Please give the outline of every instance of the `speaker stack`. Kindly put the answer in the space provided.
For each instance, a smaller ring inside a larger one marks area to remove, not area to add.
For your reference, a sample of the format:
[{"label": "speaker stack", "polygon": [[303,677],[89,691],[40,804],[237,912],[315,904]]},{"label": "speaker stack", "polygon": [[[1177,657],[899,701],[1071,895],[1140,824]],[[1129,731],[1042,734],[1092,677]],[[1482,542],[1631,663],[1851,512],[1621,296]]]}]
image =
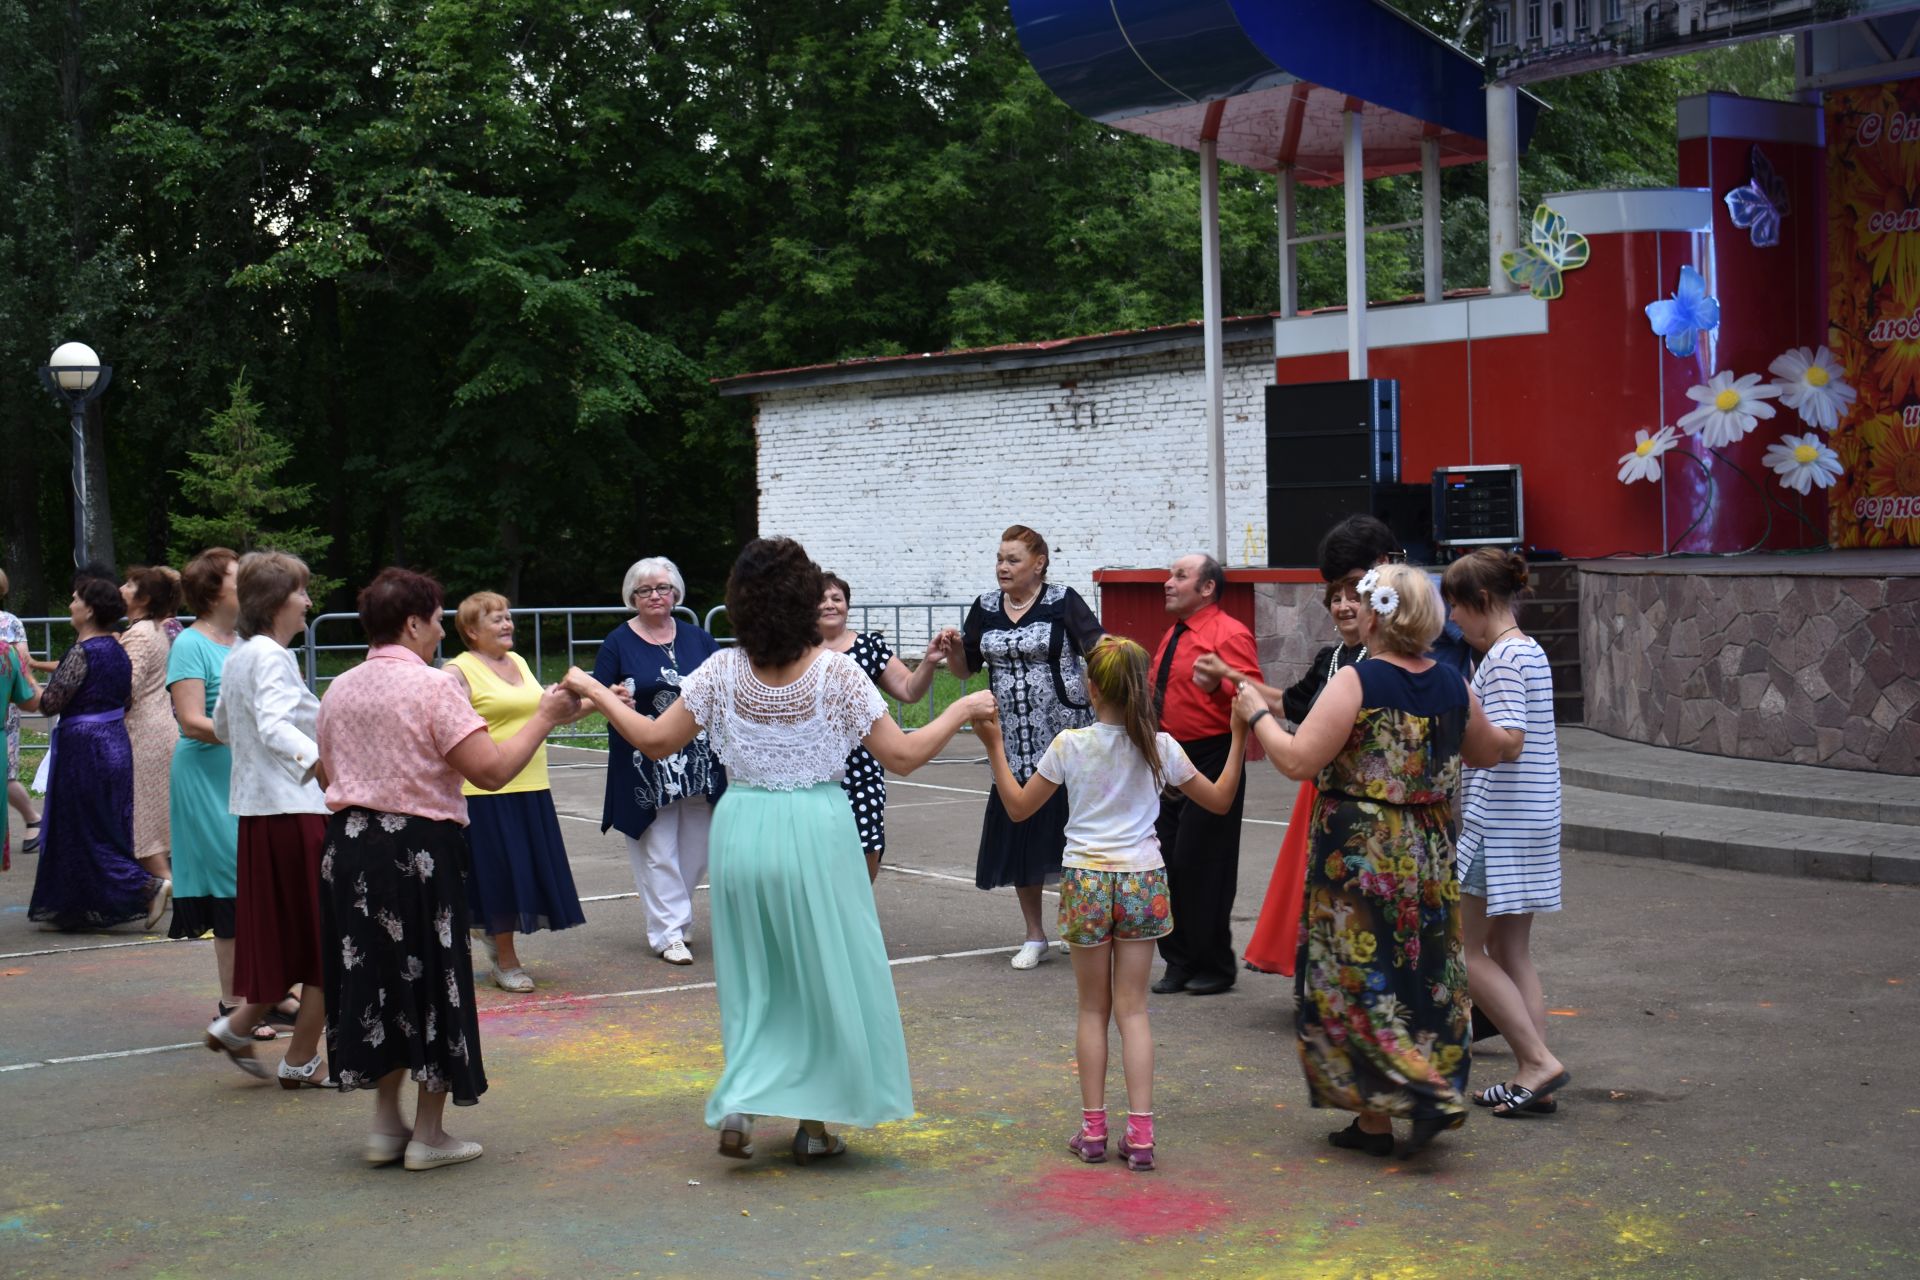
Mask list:
[{"label": "speaker stack", "polygon": [[1269,565],[1292,567],[1316,567],[1320,540],[1331,526],[1351,514],[1373,514],[1385,520],[1415,559],[1428,559],[1432,524],[1431,488],[1400,484],[1399,387],[1395,380],[1372,379],[1269,386],[1266,390],[1267,495]]}]

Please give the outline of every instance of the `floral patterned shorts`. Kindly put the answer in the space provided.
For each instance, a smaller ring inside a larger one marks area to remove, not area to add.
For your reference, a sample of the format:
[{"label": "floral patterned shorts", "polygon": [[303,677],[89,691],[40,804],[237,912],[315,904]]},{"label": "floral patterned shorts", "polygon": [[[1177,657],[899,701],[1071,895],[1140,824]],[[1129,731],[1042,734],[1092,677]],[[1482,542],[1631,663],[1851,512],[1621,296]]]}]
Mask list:
[{"label": "floral patterned shorts", "polygon": [[1173,923],[1165,868],[1136,871],[1105,871],[1068,867],[1062,870],[1058,924],[1061,939],[1071,946],[1091,948],[1111,940],[1128,941],[1154,940],[1172,932]]}]

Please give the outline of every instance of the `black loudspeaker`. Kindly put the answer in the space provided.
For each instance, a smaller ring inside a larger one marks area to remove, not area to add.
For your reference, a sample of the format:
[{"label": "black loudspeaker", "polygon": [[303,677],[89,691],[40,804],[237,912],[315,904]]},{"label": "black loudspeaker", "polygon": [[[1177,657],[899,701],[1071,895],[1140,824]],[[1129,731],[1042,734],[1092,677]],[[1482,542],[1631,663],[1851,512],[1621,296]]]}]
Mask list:
[{"label": "black loudspeaker", "polygon": [[1380,489],[1399,481],[1399,405],[1397,381],[1378,379],[1268,386],[1266,396],[1269,564],[1275,566],[1316,566],[1319,542],[1329,527],[1351,514],[1379,514]]}]

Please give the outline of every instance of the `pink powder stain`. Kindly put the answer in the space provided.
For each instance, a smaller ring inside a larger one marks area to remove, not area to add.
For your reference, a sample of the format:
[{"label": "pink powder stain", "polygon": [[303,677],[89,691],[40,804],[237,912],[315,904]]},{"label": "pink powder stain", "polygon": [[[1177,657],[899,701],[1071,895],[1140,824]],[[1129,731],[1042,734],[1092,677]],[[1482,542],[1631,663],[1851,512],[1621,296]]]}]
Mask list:
[{"label": "pink powder stain", "polygon": [[1068,1166],[1050,1170],[1021,1193],[1014,1205],[1047,1216],[1067,1219],[1080,1227],[1131,1237],[1179,1236],[1204,1230],[1233,1214],[1234,1205],[1167,1185],[1163,1174],[1135,1175],[1111,1164],[1099,1167]]}]

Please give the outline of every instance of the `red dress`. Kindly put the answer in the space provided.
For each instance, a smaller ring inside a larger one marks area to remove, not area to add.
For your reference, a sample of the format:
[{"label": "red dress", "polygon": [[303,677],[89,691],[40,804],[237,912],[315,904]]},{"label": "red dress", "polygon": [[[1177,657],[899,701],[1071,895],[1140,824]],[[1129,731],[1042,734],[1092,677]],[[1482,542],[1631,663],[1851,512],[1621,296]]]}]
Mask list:
[{"label": "red dress", "polygon": [[[1304,893],[1311,820],[1318,792],[1312,779],[1301,783],[1255,928],[1242,956],[1247,969],[1288,976],[1294,975]],[[1317,653],[1306,675],[1283,694],[1283,711],[1287,718],[1299,724],[1334,673],[1366,656],[1365,646],[1334,645]]]}]

